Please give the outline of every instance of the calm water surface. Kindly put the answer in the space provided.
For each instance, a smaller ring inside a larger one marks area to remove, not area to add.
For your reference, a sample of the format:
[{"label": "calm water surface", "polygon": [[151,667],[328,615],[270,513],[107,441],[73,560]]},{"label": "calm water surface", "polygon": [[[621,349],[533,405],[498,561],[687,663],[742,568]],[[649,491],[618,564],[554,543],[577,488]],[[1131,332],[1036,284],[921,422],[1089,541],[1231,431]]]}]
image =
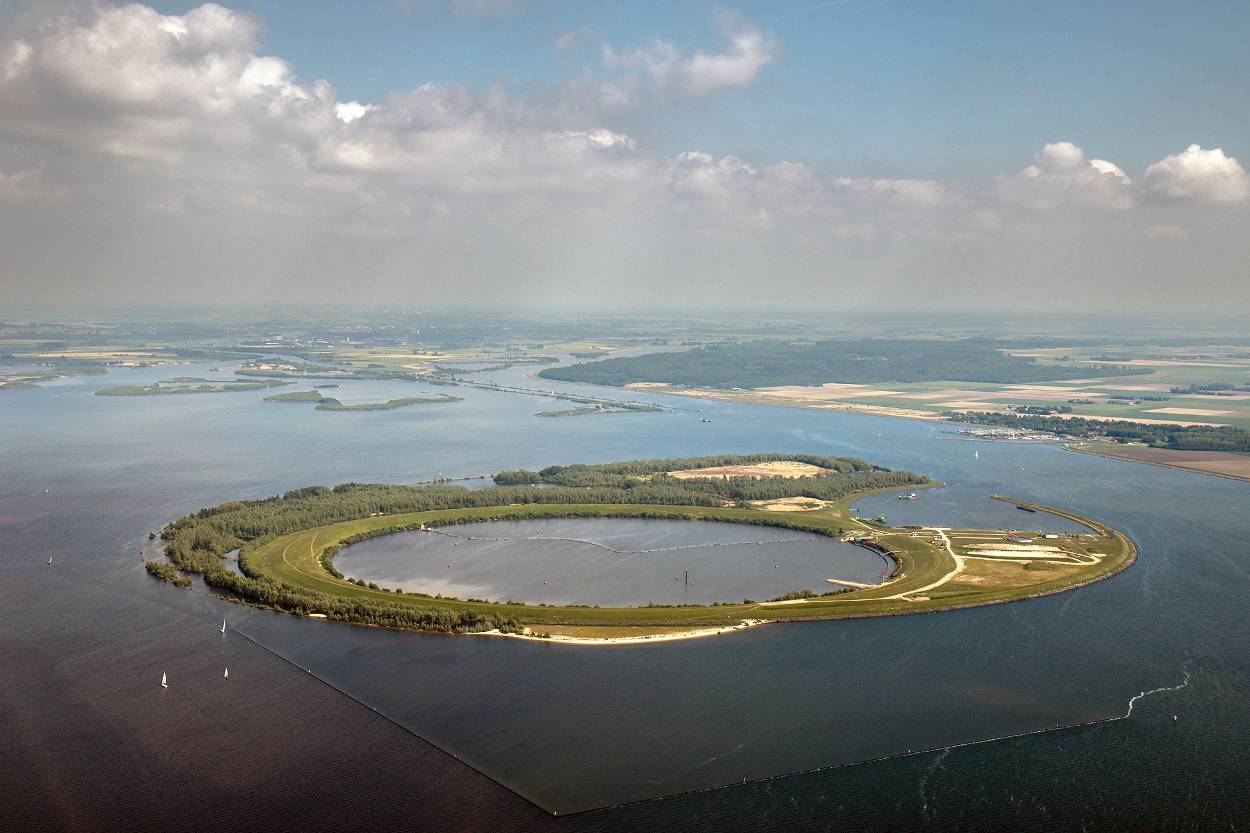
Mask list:
[{"label": "calm water surface", "polygon": [[627,607],[651,604],[705,604],[769,599],[803,588],[820,594],[832,589],[826,578],[877,584],[895,566],[881,555],[827,536],[793,530],[716,522],[611,518],[550,518],[541,520],[503,521],[447,526],[431,532],[414,531],[378,537],[345,548],[336,556],[335,565],[347,575],[385,586],[462,598]]},{"label": "calm water surface", "polygon": [[[208,373],[205,366],[118,371],[0,395],[0,814],[12,829],[146,829],[227,827],[412,829],[415,818],[440,829],[1017,830],[1244,829],[1250,806],[1244,738],[1250,734],[1250,629],[1244,611],[1250,584],[1250,484],[1064,452],[1052,446],[978,444],[980,459],[927,423],[788,409],[698,402],[705,424],[686,401],[639,395],[682,410],[552,420],[533,418],[550,400],[463,389],[464,402],[374,413],[333,413],[261,403],[264,392],[149,398],[95,398],[95,388]],[[912,617],[770,626],[726,637],[654,646],[586,649],[502,640],[381,632],[252,611],[147,579],[139,556],[150,529],[199,506],[316,483],[417,480],[550,464],[706,453],[788,450],[863,456],[883,465],[919,471],[950,484],[913,502],[864,501],[863,512],[944,525],[1037,524],[990,494],[1055,505],[1110,523],[1134,537],[1142,556],[1128,572],[1083,590],[1016,604]],[[394,382],[345,382],[334,395],[347,401],[387,399],[436,389]],[[1124,715],[1133,695],[1186,682],[1137,700],[1129,719],[946,750],[952,744]],[[554,819],[478,773],[549,809],[565,812],[734,783],[738,786]],[[824,767],[930,748],[937,751],[858,766]],[[532,367],[493,372],[496,382],[521,381]],[[234,625],[224,638],[217,630],[224,612]]]}]

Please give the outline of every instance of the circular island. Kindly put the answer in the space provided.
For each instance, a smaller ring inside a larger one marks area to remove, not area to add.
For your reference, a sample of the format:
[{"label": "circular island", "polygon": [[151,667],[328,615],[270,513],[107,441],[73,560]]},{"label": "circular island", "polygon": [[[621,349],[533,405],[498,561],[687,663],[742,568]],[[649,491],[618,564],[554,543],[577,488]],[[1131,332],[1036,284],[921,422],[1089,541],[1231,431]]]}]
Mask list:
[{"label": "circular island", "polygon": [[[474,491],[449,485],[409,486],[359,484],[301,489],[261,501],[234,502],[186,516],[164,529],[167,562],[149,562],[152,575],[172,580],[190,572],[249,604],[354,623],[395,628],[495,634],[586,644],[667,639],[716,633],[767,622],[916,613],[1012,601],[1067,590],[1108,577],[1132,564],[1137,550],[1123,534],[1094,521],[1047,507],[1016,503],[1030,515],[1050,512],[1081,524],[1085,533],[892,527],[853,516],[848,506],[871,492],[938,485],[910,472],[893,472],[850,458],[787,454],[760,454],[568,466],[497,474],[495,487]],[[238,547],[241,576],[222,566],[221,556]],[[355,559],[372,551],[392,554],[370,567]],[[574,534],[588,524],[606,525],[588,535]],[[699,564],[691,576],[681,562]]]}]

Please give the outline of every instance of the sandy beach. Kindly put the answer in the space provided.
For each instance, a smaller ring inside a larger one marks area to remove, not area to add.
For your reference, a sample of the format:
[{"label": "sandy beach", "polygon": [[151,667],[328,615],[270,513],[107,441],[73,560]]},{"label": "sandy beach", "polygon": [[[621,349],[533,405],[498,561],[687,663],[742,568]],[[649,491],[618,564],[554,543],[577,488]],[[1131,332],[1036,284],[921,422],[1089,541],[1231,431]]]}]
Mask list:
[{"label": "sandy beach", "polygon": [[600,646],[650,644],[716,636],[766,624],[767,620],[757,620],[749,619],[733,625],[645,635],[617,637],[579,637],[555,634],[548,636],[539,636],[532,633],[504,633],[497,630],[485,631],[472,635],[510,638],[552,644],[588,646]]}]

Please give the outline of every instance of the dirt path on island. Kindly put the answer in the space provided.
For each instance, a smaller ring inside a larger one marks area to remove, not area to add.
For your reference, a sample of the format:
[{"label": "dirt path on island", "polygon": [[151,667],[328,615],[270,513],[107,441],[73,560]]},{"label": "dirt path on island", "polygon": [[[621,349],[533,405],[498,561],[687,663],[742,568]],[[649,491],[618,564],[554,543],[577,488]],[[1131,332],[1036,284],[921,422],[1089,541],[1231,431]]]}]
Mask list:
[{"label": "dirt path on island", "polygon": [[946,549],[956,564],[955,568],[938,580],[928,585],[915,589],[884,597],[884,599],[895,599],[914,600],[914,597],[943,585],[948,582],[965,569],[966,563],[962,557],[955,553],[950,540],[946,533],[950,528],[925,527],[925,531],[932,531],[938,533]]}]

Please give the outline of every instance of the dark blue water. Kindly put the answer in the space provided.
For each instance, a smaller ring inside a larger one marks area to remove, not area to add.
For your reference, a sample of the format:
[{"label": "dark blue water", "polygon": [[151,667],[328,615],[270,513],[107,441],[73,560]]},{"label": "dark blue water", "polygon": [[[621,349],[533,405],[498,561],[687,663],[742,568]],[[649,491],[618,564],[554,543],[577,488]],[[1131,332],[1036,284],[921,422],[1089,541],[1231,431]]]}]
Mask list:
[{"label": "dark blue water", "polygon": [[[977,459],[928,423],[792,409],[697,403],[712,424],[687,411],[542,419],[543,399],[463,389],[464,402],[356,415],[261,403],[264,392],[141,398],[93,397],[94,388],[206,373],[207,366],[129,370],[0,395],[0,813],[17,829],[162,829],[175,817],[187,830],[263,824],[411,829],[414,818],[445,829],[538,829],[557,823],[401,729],[394,720],[547,809],[568,811],[737,782],[740,786],[595,812],[558,823],[579,829],[1013,829],[1241,829],[1250,810],[1244,738],[1250,730],[1250,632],[1244,609],[1250,582],[1250,484],[1064,452],[1052,446],[992,445]],[[296,486],[357,480],[408,482],[510,468],[684,454],[788,450],[854,455],[939,478],[951,487],[880,507],[896,523],[905,515],[953,526],[986,524],[1002,511],[1034,529],[1039,519],[984,499],[994,493],[1069,509],[1124,529],[1142,549],[1136,566],[1109,581],[1063,595],[976,610],[862,621],[779,625],[688,643],[591,649],[500,640],[380,632],[251,611],[148,580],[138,556],[149,531],[184,512],[230,498],[262,496]],[[820,769],[834,764],[1122,715],[1138,692],[1180,684],[1137,701],[1131,718],[860,766]],[[344,382],[353,398],[387,399],[433,389],[392,382]],[[216,630],[225,610],[240,628],[223,638]],[[498,381],[521,381],[530,367],[495,372]],[[290,664],[241,637],[243,632],[296,664]],[[690,401],[639,395],[689,409]],[[816,773],[753,782],[810,768]]]}]

